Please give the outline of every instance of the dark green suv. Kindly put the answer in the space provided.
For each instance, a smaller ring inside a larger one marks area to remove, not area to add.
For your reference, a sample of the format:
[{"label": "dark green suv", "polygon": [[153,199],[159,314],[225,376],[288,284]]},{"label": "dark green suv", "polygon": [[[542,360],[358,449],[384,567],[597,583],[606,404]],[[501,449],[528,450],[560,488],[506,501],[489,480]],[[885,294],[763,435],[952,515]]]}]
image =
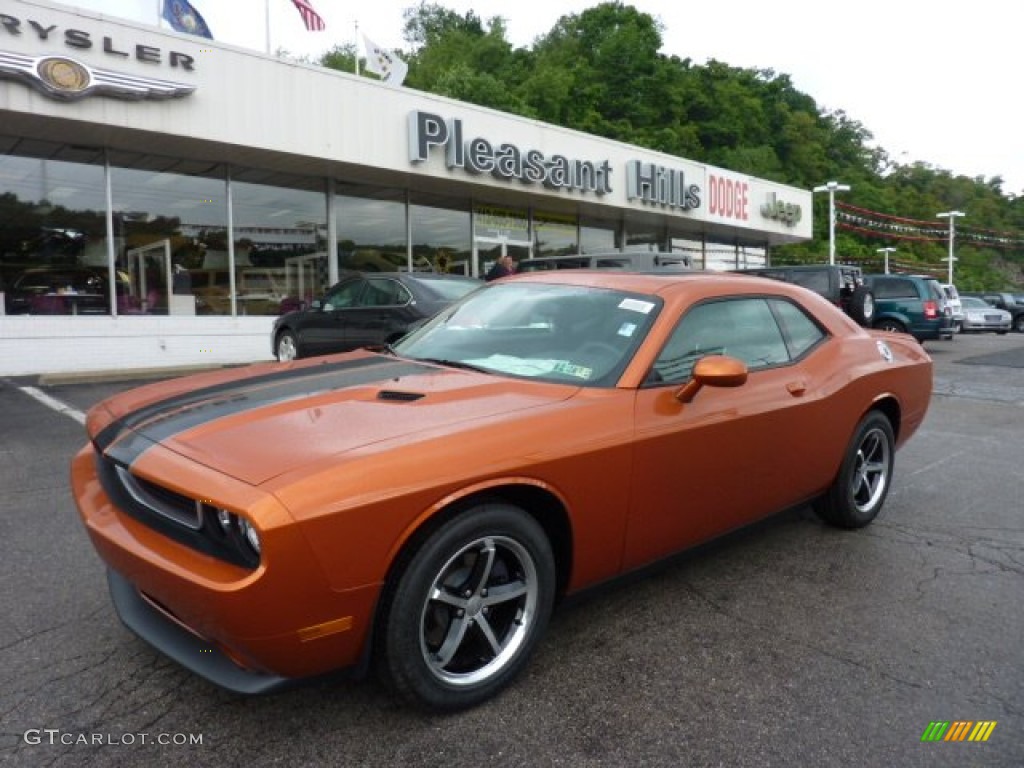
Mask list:
[{"label": "dark green suv", "polygon": [[873,328],[911,334],[919,341],[935,339],[952,338],[954,330],[952,312],[946,301],[941,285],[937,279],[929,276],[898,274],[871,274],[863,276],[865,283],[872,291],[875,301],[875,312]]}]

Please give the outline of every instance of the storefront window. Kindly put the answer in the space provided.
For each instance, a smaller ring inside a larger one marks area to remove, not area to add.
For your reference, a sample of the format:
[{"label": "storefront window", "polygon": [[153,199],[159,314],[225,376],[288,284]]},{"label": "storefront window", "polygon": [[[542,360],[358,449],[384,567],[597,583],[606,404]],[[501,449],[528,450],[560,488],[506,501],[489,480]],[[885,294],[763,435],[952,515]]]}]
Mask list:
[{"label": "storefront window", "polygon": [[95,152],[97,164],[70,162],[11,155],[0,155],[0,291],[3,295],[3,311],[9,314],[107,314],[111,311],[109,274],[105,232],[104,177],[101,153]]},{"label": "storefront window", "polygon": [[[237,313],[241,315],[276,315],[302,306],[321,296],[328,287],[326,196],[323,179],[273,178],[275,186],[239,181],[236,176],[232,181],[233,227]],[[244,178],[244,170],[238,175]]]},{"label": "storefront window", "polygon": [[665,225],[661,223],[643,222],[628,219],[625,226],[625,242],[623,250],[628,251],[635,251],[658,252],[665,250],[665,245],[667,241],[667,230]]},{"label": "storefront window", "polygon": [[119,314],[170,314],[174,315],[231,314],[224,171],[220,166],[203,168],[203,175],[187,175],[170,171],[148,170],[114,166],[111,172],[117,271],[125,276],[129,289],[125,298],[120,301]]},{"label": "storefront window", "polygon": [[617,250],[620,242],[619,233],[619,227],[617,221],[606,219],[599,219],[591,217],[581,218],[580,229],[580,253],[593,253]]},{"label": "storefront window", "polygon": [[335,197],[339,270],[355,270],[365,272],[403,271],[409,268],[406,241],[406,211],[404,191],[339,185]]},{"label": "storefront window", "polygon": [[502,255],[510,256],[517,262],[531,257],[533,243],[530,239],[530,224],[527,210],[489,205],[479,205],[474,208],[474,237],[477,254],[478,277],[487,275]]},{"label": "storefront window", "polygon": [[705,269],[704,246],[703,240],[699,239],[694,239],[681,236],[675,236],[670,239],[671,251],[674,254],[685,254],[689,259],[690,266],[695,269]]},{"label": "storefront window", "polygon": [[412,198],[409,211],[412,235],[413,267],[414,271],[434,271],[443,273],[470,274],[471,242],[471,226],[468,206],[441,198],[417,195]]},{"label": "storefront window", "polygon": [[541,212],[534,212],[534,256],[554,256],[574,254],[579,252],[577,220],[575,216]]}]

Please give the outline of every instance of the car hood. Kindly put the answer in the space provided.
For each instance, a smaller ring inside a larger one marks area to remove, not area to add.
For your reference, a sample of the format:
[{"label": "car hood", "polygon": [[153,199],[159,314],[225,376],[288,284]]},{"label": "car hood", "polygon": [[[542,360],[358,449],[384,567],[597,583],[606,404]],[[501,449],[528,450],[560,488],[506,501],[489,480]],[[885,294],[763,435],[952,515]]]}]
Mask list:
[{"label": "car hood", "polygon": [[452,431],[469,422],[502,417],[569,399],[577,387],[516,380],[362,352],[283,366],[264,366],[215,383],[188,388],[177,382],[172,395],[156,386],[148,399],[131,398],[130,408],[116,397],[100,406],[107,409],[108,422],[92,436],[98,449],[127,466],[156,444],[203,465],[250,484],[259,485],[279,475],[326,458],[397,438],[414,439],[416,434]]}]

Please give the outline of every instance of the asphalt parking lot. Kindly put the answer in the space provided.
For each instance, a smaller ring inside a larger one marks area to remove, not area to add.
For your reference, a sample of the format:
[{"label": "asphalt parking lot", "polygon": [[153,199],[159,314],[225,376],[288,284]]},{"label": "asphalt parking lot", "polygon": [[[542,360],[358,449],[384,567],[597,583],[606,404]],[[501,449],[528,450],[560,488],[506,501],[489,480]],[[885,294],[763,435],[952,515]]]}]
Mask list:
[{"label": "asphalt parking lot", "polygon": [[[646,575],[561,607],[527,673],[500,697],[468,712],[439,718],[396,705],[373,681],[318,683],[259,699],[222,692],[161,657],[123,628],[110,606],[104,574],[74,510],[68,487],[68,463],[85,438],[76,414],[131,382],[0,379],[0,762],[14,766],[130,766],[155,764],[206,766],[916,766],[1022,766],[1024,756],[1024,335],[962,337],[926,345],[936,363],[933,405],[921,432],[897,455],[896,481],[881,517],[864,531],[842,532],[822,526],[808,509],[794,510]],[[986,742],[921,741],[935,721],[995,722]],[[29,395],[28,386],[68,406],[61,412]]]}]

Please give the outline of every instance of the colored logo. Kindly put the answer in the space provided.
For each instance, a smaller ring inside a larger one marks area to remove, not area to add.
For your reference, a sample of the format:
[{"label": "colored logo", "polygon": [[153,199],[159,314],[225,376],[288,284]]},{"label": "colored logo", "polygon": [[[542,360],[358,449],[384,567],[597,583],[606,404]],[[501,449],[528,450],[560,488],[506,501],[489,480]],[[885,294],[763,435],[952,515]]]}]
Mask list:
[{"label": "colored logo", "polygon": [[997,721],[932,721],[925,730],[921,737],[922,742],[952,741],[963,742],[961,741],[983,742],[988,740],[997,724]]}]

